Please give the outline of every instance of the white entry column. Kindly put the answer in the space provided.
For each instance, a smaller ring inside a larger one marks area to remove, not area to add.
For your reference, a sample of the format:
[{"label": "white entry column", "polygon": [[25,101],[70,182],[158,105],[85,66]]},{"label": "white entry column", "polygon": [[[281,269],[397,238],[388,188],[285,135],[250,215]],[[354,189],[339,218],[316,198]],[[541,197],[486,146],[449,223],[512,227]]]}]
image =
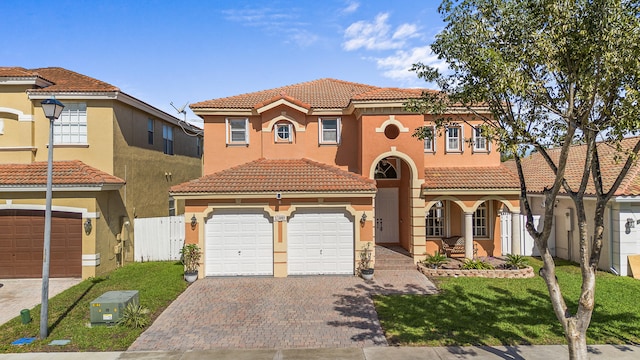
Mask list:
[{"label": "white entry column", "polygon": [[465,220],[465,258],[469,259],[473,259],[473,212],[464,212]]}]

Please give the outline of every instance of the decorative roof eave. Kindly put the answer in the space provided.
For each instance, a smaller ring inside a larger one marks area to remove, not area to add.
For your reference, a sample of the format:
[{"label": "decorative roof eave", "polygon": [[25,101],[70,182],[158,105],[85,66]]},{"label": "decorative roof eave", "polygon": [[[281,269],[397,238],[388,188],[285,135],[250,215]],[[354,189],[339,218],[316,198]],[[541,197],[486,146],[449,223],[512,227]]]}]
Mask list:
[{"label": "decorative roof eave", "polygon": [[[359,100],[351,101],[348,107],[345,109],[347,113],[352,113],[358,110],[362,111],[364,109],[398,109],[403,112],[412,113],[409,111],[404,111],[405,103],[410,99],[398,99],[396,100]],[[491,114],[491,109],[487,106],[475,106],[470,108],[462,106],[453,106],[448,108],[447,114],[468,114],[471,110],[471,112],[483,114]]]},{"label": "decorative roof eave", "polygon": [[30,76],[28,77],[0,77],[0,85],[34,85],[40,87],[47,87],[55,84],[39,76]]},{"label": "decorative roof eave", "polygon": [[304,114],[308,114],[311,110],[311,106],[303,103],[299,101],[294,100],[284,96],[277,99],[273,99],[260,104],[257,104],[254,108],[258,114],[262,114],[262,113],[279,106],[284,105],[294,109]]},{"label": "decorative roof eave", "polygon": [[347,197],[362,198],[370,198],[375,196],[376,191],[337,191],[315,192],[290,192],[284,191],[282,192],[230,192],[226,193],[216,192],[195,192],[191,193],[183,192],[170,192],[169,194],[176,199],[183,200],[212,199],[253,199],[257,198],[266,199],[276,199],[276,194],[281,194],[281,199],[296,198],[343,198]]},{"label": "decorative roof eave", "polygon": [[77,91],[45,91],[31,92],[27,91],[30,100],[43,100],[54,96],[59,100],[116,100],[145,112],[155,117],[177,126],[184,126],[195,132],[199,131],[200,129],[173,116],[149,104],[127,94],[119,91],[107,91],[99,92],[93,91],[89,92]]},{"label": "decorative roof eave", "polygon": [[421,196],[444,195],[476,195],[480,194],[485,195],[520,195],[520,189],[510,188],[481,188],[459,189],[428,189],[423,187],[421,191]]},{"label": "decorative roof eave", "polygon": [[[123,184],[79,184],[59,185],[53,184],[52,190],[58,192],[81,192],[112,191],[121,189],[126,184],[122,183]],[[31,186],[25,185],[0,185],[0,191],[7,192],[42,192],[46,191],[46,185],[39,184]]]}]

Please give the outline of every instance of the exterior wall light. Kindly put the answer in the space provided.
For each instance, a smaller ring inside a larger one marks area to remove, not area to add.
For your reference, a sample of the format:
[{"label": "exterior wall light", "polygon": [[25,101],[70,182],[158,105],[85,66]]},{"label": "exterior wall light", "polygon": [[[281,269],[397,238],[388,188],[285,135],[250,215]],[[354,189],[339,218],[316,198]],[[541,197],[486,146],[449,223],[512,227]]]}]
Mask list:
[{"label": "exterior wall light", "polygon": [[196,219],[195,214],[193,214],[190,220],[191,220],[191,226],[192,230],[195,230],[197,223],[197,217]]},{"label": "exterior wall light", "polygon": [[92,230],[92,223],[90,218],[87,218],[84,223],[83,225],[84,229],[86,235],[90,235],[90,234]]},{"label": "exterior wall light", "polygon": [[363,212],[361,218],[360,217],[360,222],[363,226],[364,225],[365,221],[366,223],[367,217],[366,213]]}]

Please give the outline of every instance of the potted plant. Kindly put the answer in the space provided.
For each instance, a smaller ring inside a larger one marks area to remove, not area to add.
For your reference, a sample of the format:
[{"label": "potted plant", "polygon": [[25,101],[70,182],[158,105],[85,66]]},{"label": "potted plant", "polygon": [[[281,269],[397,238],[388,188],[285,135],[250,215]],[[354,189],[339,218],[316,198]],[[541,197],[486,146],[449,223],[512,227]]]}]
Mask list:
[{"label": "potted plant", "polygon": [[359,266],[358,267],[361,275],[363,279],[367,280],[371,280],[374,274],[374,270],[372,266],[372,253],[371,244],[369,241],[363,248],[360,254]]},{"label": "potted plant", "polygon": [[184,277],[187,282],[191,283],[195,281],[198,277],[198,272],[199,262],[202,254],[197,244],[185,244],[181,250],[181,258],[182,262],[185,267]]}]

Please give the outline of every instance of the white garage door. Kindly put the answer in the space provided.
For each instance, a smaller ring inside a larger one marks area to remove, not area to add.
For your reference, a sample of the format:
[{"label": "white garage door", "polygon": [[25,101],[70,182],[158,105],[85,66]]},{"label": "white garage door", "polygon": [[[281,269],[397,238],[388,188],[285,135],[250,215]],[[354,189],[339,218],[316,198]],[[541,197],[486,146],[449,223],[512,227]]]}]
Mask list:
[{"label": "white garage door", "polygon": [[265,213],[260,211],[218,210],[206,221],[205,232],[205,272],[207,276],[254,275],[273,275],[273,225]]},{"label": "white garage door", "polygon": [[349,219],[344,211],[338,210],[306,209],[304,210],[296,211],[290,219],[288,225],[288,274],[293,275],[326,274],[354,274],[354,235],[353,222]]}]

